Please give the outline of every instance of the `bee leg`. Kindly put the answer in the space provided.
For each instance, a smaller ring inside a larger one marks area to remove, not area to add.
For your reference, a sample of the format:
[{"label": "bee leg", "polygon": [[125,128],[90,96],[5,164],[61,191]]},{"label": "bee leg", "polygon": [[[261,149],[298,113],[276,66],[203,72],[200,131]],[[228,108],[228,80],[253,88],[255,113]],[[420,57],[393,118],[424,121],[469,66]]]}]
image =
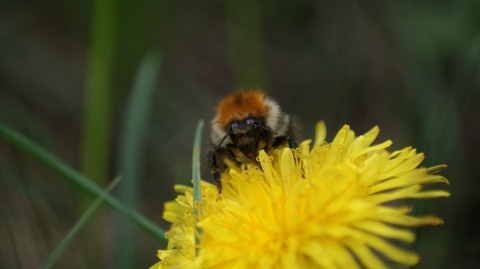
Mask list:
[{"label": "bee leg", "polygon": [[235,159],[232,154],[228,148],[217,148],[219,149],[212,150],[209,154],[208,163],[210,170],[211,173],[213,177],[213,180],[218,190],[219,194],[222,192],[222,188],[221,175],[225,169],[225,159],[230,159],[235,160]]},{"label": "bee leg", "polygon": [[291,148],[296,148],[298,147],[298,143],[291,137],[287,137],[286,139],[288,140],[289,146]]},{"label": "bee leg", "polygon": [[219,150],[212,150],[209,154],[208,163],[210,170],[211,173],[213,177],[213,180],[218,190],[219,194],[221,193],[222,189],[220,174],[219,170],[223,172],[224,166],[223,161],[221,162],[222,166],[222,168],[220,168],[217,161],[217,157],[220,157],[221,153]]},{"label": "bee leg", "polygon": [[297,142],[291,137],[289,136],[278,136],[280,137],[276,137],[274,142],[273,142],[272,146],[276,148],[282,145],[283,144],[288,143],[288,147],[294,149],[292,148],[297,148],[298,146]]}]

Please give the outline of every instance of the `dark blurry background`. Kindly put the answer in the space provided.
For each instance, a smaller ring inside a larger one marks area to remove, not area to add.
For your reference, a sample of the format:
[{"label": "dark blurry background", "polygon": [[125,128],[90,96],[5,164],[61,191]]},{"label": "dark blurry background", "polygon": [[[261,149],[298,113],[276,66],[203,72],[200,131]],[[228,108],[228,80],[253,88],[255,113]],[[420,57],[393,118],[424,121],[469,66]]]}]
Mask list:
[{"label": "dark blurry background", "polygon": [[[174,198],[173,183],[190,183],[193,135],[198,120],[205,119],[203,151],[205,156],[209,147],[209,122],[213,116],[216,102],[228,93],[242,88],[261,87],[280,103],[283,109],[297,118],[301,126],[300,139],[313,138],[314,124],[322,118],[327,123],[329,140],[343,124],[349,124],[358,135],[379,124],[381,132],[378,142],[393,139],[392,151],[411,145],[426,153],[425,166],[447,163],[450,167],[442,173],[450,180],[451,198],[415,202],[416,214],[434,214],[446,219],[443,226],[418,229],[418,237],[412,248],[423,257],[417,268],[480,268],[480,126],[480,0],[446,1],[239,1],[151,1],[113,1],[5,0],[0,2],[0,121],[48,149],[74,168],[93,178],[103,187],[114,177],[122,172],[129,155],[123,148],[126,117],[136,77],[145,59],[160,59],[160,69],[154,69],[154,88],[141,130],[142,145],[135,160],[140,160],[131,189],[118,186],[114,194],[163,227],[169,227],[162,219],[163,202]],[[0,268],[35,268],[44,261],[82,214],[92,198],[1,138],[0,143]],[[58,262],[56,268],[146,268],[157,262],[156,250],[166,247],[135,226],[130,227],[130,236],[122,232],[121,223],[130,223],[105,207],[80,233]],[[203,177],[210,180],[203,158]],[[86,142],[97,135],[102,142]]]}]

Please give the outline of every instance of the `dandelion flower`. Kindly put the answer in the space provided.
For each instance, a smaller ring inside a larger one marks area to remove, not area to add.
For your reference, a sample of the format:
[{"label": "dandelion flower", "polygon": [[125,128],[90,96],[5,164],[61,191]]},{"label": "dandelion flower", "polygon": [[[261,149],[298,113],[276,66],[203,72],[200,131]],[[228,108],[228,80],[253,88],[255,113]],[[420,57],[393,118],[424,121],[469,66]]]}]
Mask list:
[{"label": "dandelion flower", "polygon": [[[435,216],[411,216],[411,207],[399,205],[398,201],[404,199],[449,197],[449,192],[442,190],[423,190],[422,185],[449,181],[434,173],[445,167],[441,165],[428,168],[419,167],[425,156],[410,147],[392,153],[386,150],[393,142],[389,141],[372,145],[379,132],[378,126],[358,138],[347,125],[339,131],[331,143],[324,142],[326,130],[322,121],[317,126],[317,136],[311,147],[311,141],[305,141],[296,149],[286,148],[270,155],[261,151],[258,158],[260,166],[232,167],[222,175],[223,191],[220,197],[215,186],[206,182],[201,183],[202,200],[193,204],[192,187],[176,186],[175,190],[180,193],[176,200],[165,204],[164,218],[173,225],[166,235],[169,241],[167,249],[158,251],[159,262],[151,268],[388,268],[389,264],[415,265],[419,260],[418,255],[401,246],[415,241],[415,235],[409,228],[414,226],[437,225],[444,222]],[[198,208],[200,213],[198,223],[194,219],[193,208]]]}]

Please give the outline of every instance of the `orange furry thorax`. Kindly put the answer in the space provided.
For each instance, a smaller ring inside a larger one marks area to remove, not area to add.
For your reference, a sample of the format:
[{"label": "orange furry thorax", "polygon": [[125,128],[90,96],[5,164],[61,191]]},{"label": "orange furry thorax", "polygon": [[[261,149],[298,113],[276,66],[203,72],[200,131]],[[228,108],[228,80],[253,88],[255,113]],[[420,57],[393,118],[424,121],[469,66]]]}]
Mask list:
[{"label": "orange furry thorax", "polygon": [[240,120],[244,119],[248,117],[260,117],[265,118],[269,115],[270,109],[269,105],[264,102],[264,94],[259,91],[250,90],[232,94],[223,99],[219,104],[217,108],[217,117],[214,121],[225,129],[229,127],[227,126],[234,120]]}]

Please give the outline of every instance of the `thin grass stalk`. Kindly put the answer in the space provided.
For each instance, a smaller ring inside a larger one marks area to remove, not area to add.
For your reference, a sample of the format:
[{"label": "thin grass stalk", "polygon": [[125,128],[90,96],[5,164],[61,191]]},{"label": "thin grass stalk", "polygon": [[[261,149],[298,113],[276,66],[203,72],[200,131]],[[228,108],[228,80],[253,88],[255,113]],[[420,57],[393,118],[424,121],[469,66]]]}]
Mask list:
[{"label": "thin grass stalk", "polygon": [[65,250],[67,248],[78,233],[98,210],[105,199],[108,195],[118,183],[122,177],[118,177],[113,180],[102,194],[102,195],[97,198],[86,211],[72,228],[62,240],[61,242],[40,267],[42,269],[48,269],[52,267],[57,261]]},{"label": "thin grass stalk", "polygon": [[[199,217],[201,213],[199,205],[202,199],[201,188],[201,172],[200,163],[201,145],[204,122],[203,120],[200,120],[197,125],[195,133],[193,150],[192,157],[192,170],[193,192],[193,199],[194,205],[193,212],[196,224],[199,220],[200,221]],[[199,240],[198,236],[202,235],[202,229],[197,227],[195,238],[195,243],[198,244]],[[198,250],[196,248],[196,256]]]},{"label": "thin grass stalk", "polygon": [[91,41],[88,61],[85,94],[84,121],[82,153],[82,171],[96,182],[102,185],[108,177],[109,172],[110,148],[112,120],[112,101],[114,56],[115,48],[116,0],[100,0],[94,2],[94,9]]}]

